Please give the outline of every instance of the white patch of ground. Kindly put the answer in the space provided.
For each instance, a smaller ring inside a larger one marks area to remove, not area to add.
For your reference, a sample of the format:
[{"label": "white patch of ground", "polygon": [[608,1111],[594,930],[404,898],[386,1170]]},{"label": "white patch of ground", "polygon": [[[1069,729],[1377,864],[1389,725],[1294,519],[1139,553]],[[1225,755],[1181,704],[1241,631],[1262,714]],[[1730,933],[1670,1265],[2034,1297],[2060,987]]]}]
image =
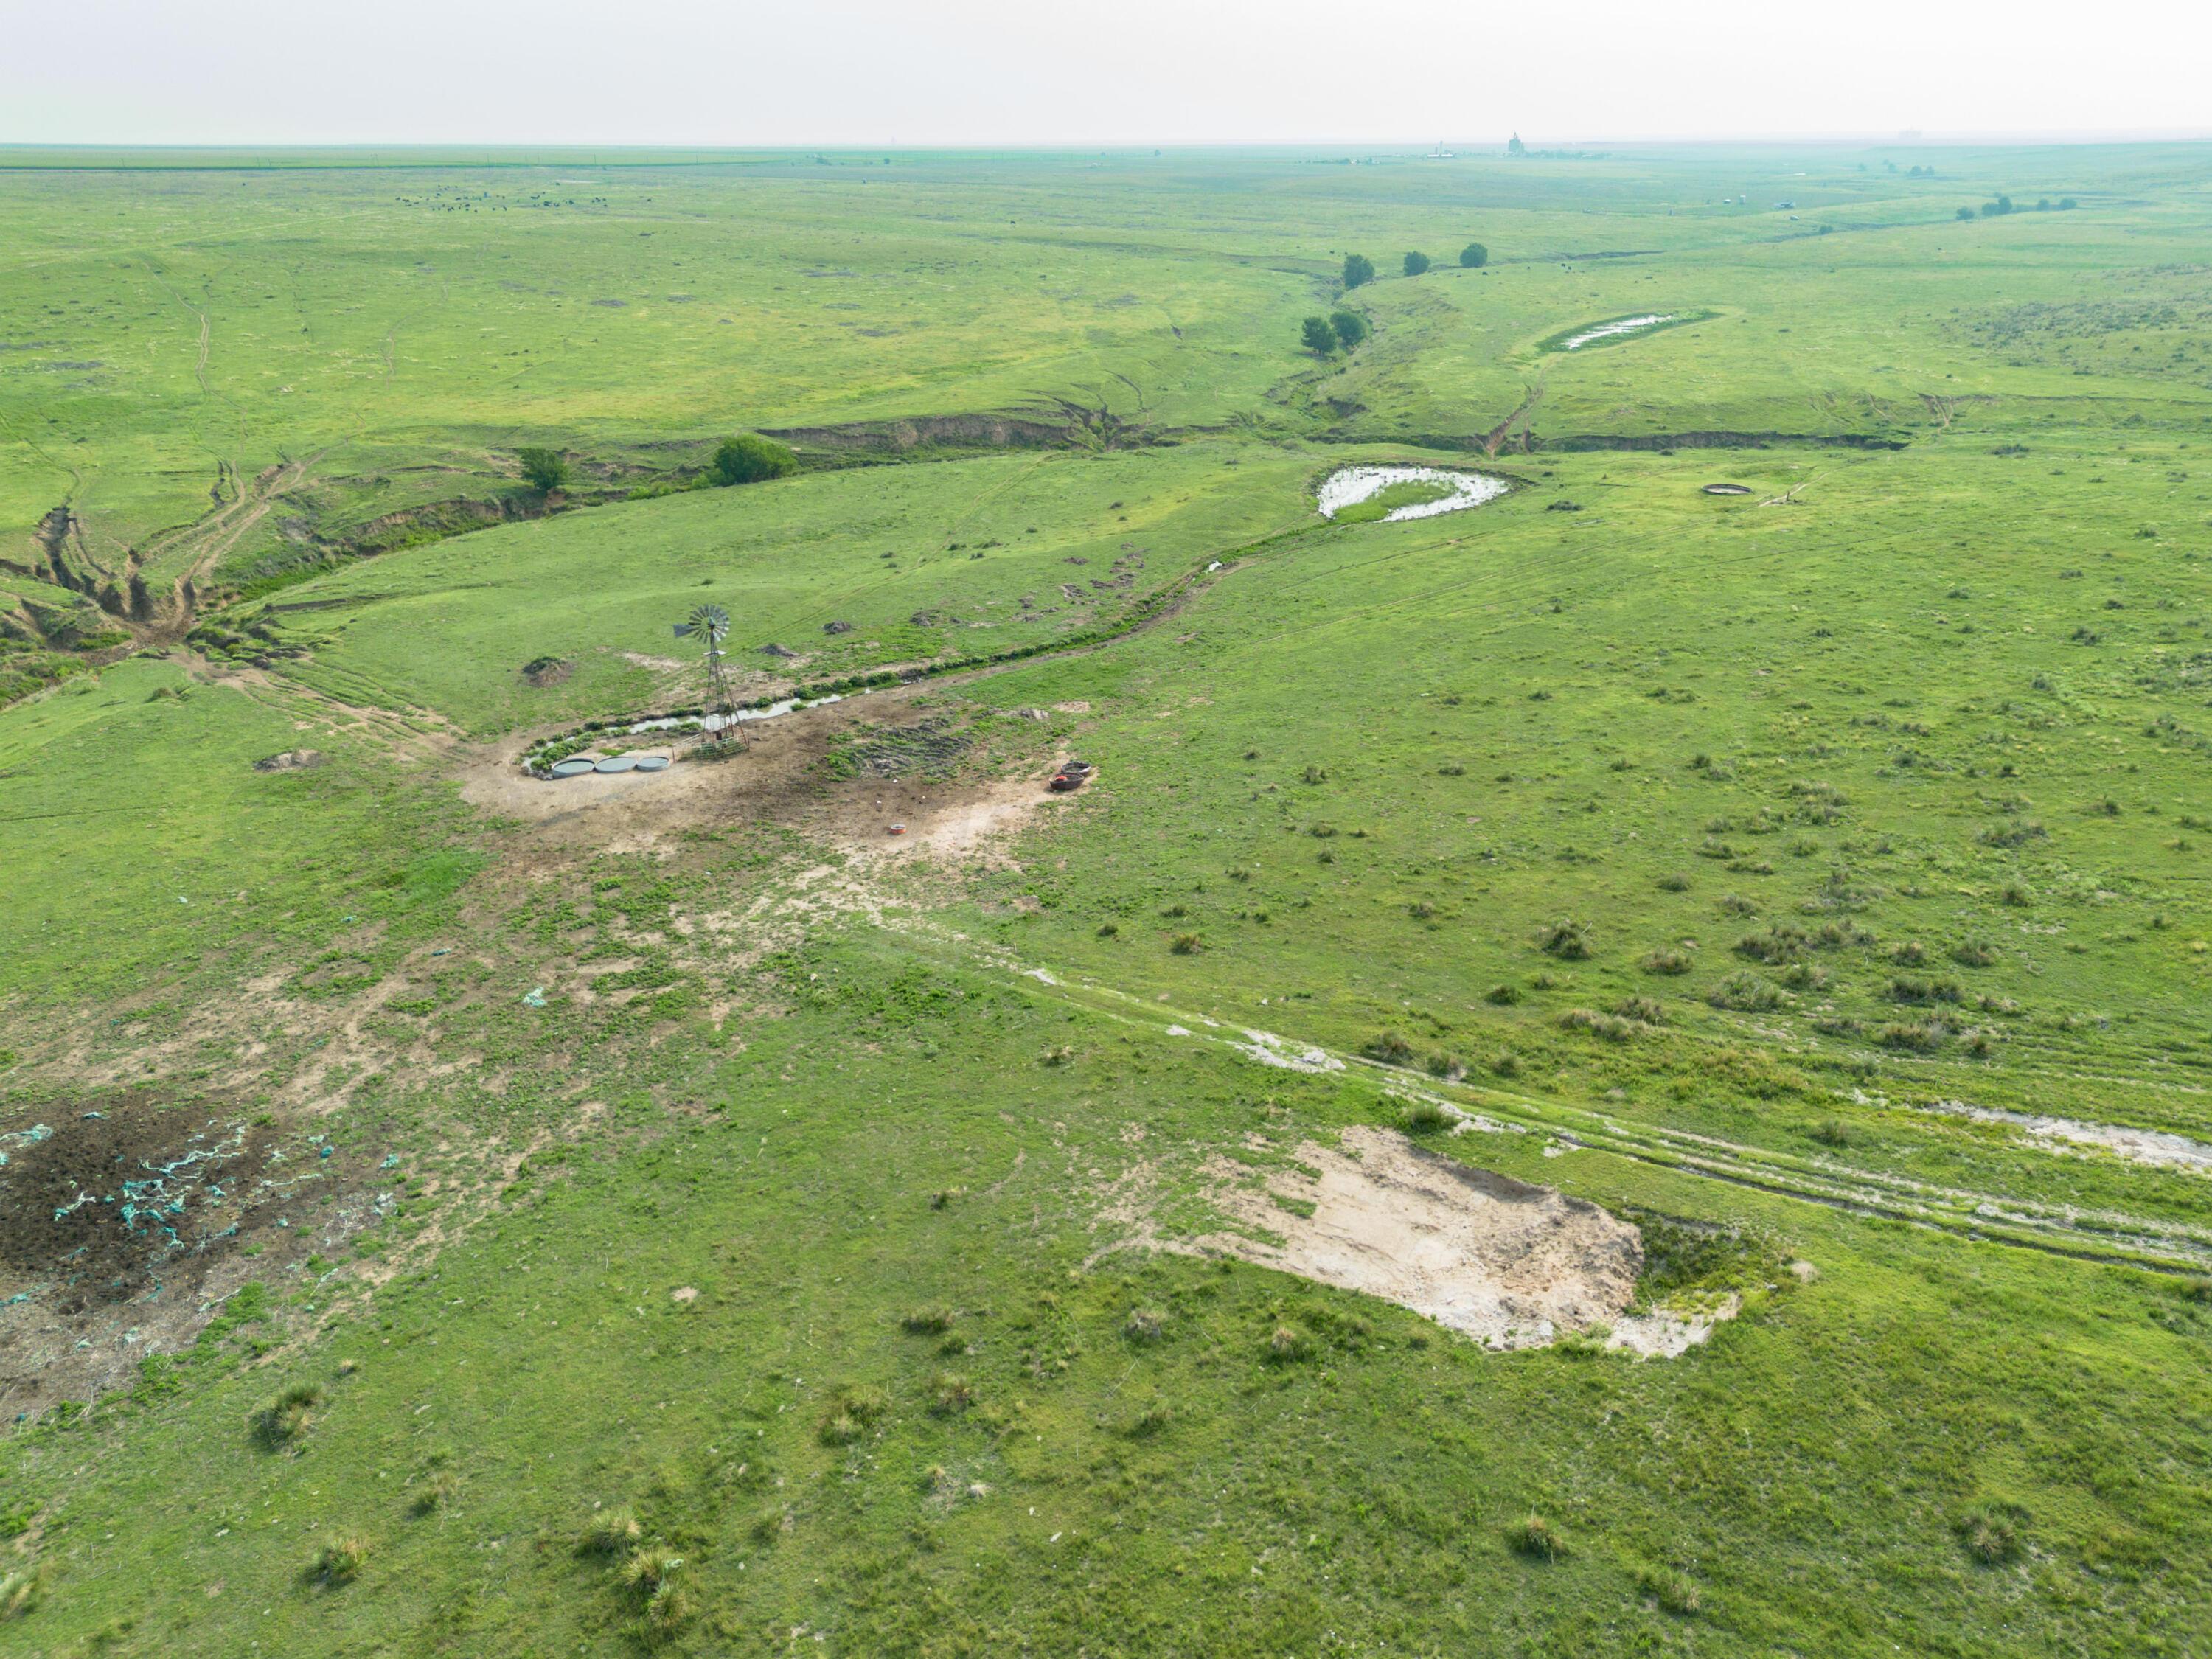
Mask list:
[{"label": "white patch of ground", "polygon": [[1640,1316],[1626,1316],[1616,1322],[1604,1345],[1608,1348],[1629,1351],[1644,1358],[1677,1357],[1709,1340],[1717,1323],[1734,1318],[1741,1308],[1741,1297],[1732,1293],[1711,1310],[1686,1315],[1663,1310]]},{"label": "white patch of ground", "polygon": [[1395,1303],[1493,1348],[1540,1346],[1564,1334],[1602,1326],[1618,1330],[1633,1295],[1643,1251],[1637,1229],[1593,1204],[1437,1156],[1389,1130],[1361,1127],[1346,1131],[1340,1150],[1306,1142],[1296,1153],[1297,1166],[1274,1173],[1261,1187],[1241,1183],[1250,1172],[1225,1160],[1216,1166],[1215,1203],[1236,1222],[1268,1237],[1225,1231],[1195,1241],[1200,1250],[1226,1255]]},{"label": "white patch of ground", "polygon": [[1944,1101],[1925,1109],[1978,1122],[2010,1125],[2043,1143],[2102,1148],[2129,1160],[2149,1165],[2212,1174],[2212,1146],[2176,1133],[2080,1121],[2059,1117],[1972,1106],[1960,1101]]},{"label": "white patch of ground", "polygon": [[1317,1047],[1293,1042],[1267,1031],[1247,1030],[1244,1034],[1249,1042],[1231,1044],[1237,1052],[1267,1066],[1311,1073],[1344,1070],[1344,1062]]},{"label": "white patch of ground", "polygon": [[1317,494],[1319,513],[1328,519],[1397,484],[1412,482],[1431,483],[1449,486],[1452,492],[1439,500],[1402,507],[1386,514],[1385,523],[1425,518],[1477,507],[1507,492],[1504,482],[1484,475],[1433,467],[1401,466],[1355,466],[1340,469],[1325,479]]},{"label": "white patch of ground", "polygon": [[1671,320],[1671,316],[1664,314],[1644,314],[1601,325],[1573,336],[1562,343],[1561,349],[1571,351],[1600,340],[1639,331]]}]

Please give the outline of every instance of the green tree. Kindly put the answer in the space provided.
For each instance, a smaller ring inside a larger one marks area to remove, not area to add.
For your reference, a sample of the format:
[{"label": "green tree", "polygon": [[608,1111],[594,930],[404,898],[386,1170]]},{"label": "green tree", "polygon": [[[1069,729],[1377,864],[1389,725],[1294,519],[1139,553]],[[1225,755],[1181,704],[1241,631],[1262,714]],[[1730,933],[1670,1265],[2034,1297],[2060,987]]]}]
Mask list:
[{"label": "green tree", "polygon": [[542,493],[548,493],[559,488],[568,482],[570,474],[568,464],[558,451],[544,447],[526,447],[517,453],[521,472],[526,481]]},{"label": "green tree", "polygon": [[2057,205],[2058,210],[2074,210],[2077,206],[2076,199],[2070,197],[2064,197],[2059,199]]},{"label": "green tree", "polygon": [[1336,348],[1337,336],[1328,318],[1317,315],[1310,315],[1304,319],[1302,326],[1303,345],[1318,356],[1326,356]]},{"label": "green tree", "polygon": [[1488,252],[1486,246],[1478,242],[1470,242],[1460,252],[1459,263],[1462,268],[1477,269],[1483,267],[1488,263]]},{"label": "green tree", "polygon": [[1970,206],[1962,206],[1957,210],[1955,217],[1961,221],[1970,221],[1976,217],[1975,210]]},{"label": "green tree", "polygon": [[1346,256],[1343,266],[1343,286],[1349,291],[1373,280],[1376,270],[1371,261],[1363,255],[1355,253]]},{"label": "green tree", "polygon": [[1337,340],[1346,351],[1351,350],[1368,337],[1370,331],[1366,319],[1357,313],[1339,309],[1329,317],[1328,323]]},{"label": "green tree", "polygon": [[1417,276],[1426,272],[1431,267],[1431,261],[1424,252],[1408,252],[1403,255],[1402,264],[1403,274],[1407,277]]},{"label": "green tree", "polygon": [[717,449],[711,466],[715,483],[724,486],[751,483],[789,475],[798,470],[798,459],[788,447],[755,434],[740,434],[726,439]]}]

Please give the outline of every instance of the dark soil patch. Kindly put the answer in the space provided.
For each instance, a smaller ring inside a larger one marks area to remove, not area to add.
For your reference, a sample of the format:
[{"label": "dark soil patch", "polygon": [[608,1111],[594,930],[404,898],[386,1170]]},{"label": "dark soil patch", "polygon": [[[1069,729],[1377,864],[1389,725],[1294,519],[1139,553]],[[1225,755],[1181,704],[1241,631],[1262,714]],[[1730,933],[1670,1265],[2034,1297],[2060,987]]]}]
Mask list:
[{"label": "dark soil patch", "polygon": [[362,1157],[331,1152],[305,1135],[222,1104],[143,1091],[125,1095],[57,1099],[12,1109],[0,1139],[0,1412],[36,1412],[63,1399],[87,1399],[126,1382],[146,1355],[188,1346],[228,1296],[248,1278],[276,1278],[318,1249],[331,1250],[378,1217],[377,1204],[364,1190],[375,1174]]},{"label": "dark soil patch", "polygon": [[574,665],[571,660],[551,657],[539,657],[525,665],[521,671],[522,678],[533,687],[544,688],[558,685],[571,677]]}]

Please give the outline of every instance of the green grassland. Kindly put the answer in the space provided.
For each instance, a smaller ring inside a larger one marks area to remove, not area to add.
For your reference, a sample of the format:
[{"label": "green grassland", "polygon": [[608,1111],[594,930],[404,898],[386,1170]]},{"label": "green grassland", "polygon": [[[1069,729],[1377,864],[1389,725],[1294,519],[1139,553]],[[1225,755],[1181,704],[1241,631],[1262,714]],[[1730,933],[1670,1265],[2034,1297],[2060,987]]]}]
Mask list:
[{"label": "green grassland", "polygon": [[[0,1148],[27,1164],[34,1126],[249,1124],[325,1182],[252,1241],[102,1287],[5,1232],[0,1651],[46,1654],[2201,1654],[2212,1572],[2212,1213],[2198,1154],[2212,1141],[2212,474],[2205,451],[2212,222],[2198,148],[1634,151],[1586,162],[1285,153],[1078,155],[14,155],[0,175],[0,518],[21,538],[0,592],[112,629],[104,650],[17,637],[0,663],[66,677],[0,709]],[[1027,652],[927,688],[928,713],[972,741],[934,787],[983,790],[1079,751],[1097,777],[988,851],[896,867],[741,811],[647,839],[504,821],[459,794],[484,744],[700,695],[696,656],[668,627],[703,599],[729,608],[740,692]],[[1170,1244],[1218,1229],[1220,1183],[1280,1172],[1349,1126],[1402,1124],[1439,1154],[1595,1201],[1644,1229],[1644,1298],[1741,1299],[1705,1346],[1643,1362],[1582,1342],[1492,1353],[1388,1302]],[[66,504],[95,558],[204,572],[193,634],[109,613],[44,579],[32,527]],[[1313,488],[1341,464],[1477,465],[1514,487],[1477,509],[1403,523],[1320,520]],[[64,1288],[95,1310],[100,1388],[50,1400],[25,1364]],[[734,489],[689,488],[722,434],[800,428],[797,475]],[[526,443],[573,457],[571,501],[550,516],[514,475]],[[1301,317],[1358,307],[1373,337],[1324,362],[1297,349]],[[2164,1164],[2030,1130],[2039,1119],[2167,1137]],[[1571,354],[1545,343],[1647,311],[1709,316]],[[1345,252],[1441,264],[1340,295]],[[1310,1073],[1256,1061],[1249,1030],[1334,1057]],[[1438,1133],[1427,1098],[1477,1115],[1484,1132]]]}]

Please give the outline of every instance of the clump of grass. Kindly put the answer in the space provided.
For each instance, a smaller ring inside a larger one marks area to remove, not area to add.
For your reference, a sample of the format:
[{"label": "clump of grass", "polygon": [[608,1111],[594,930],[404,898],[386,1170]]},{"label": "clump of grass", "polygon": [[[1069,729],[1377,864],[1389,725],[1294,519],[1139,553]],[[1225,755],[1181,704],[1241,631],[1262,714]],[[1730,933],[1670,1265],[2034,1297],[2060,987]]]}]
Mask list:
[{"label": "clump of grass", "polygon": [[1688,890],[1692,884],[1688,876],[1677,872],[1661,876],[1656,884],[1661,890],[1671,892],[1680,892]]},{"label": "clump of grass", "polygon": [[1650,952],[1644,957],[1640,965],[1646,973],[1662,975],[1680,975],[1689,972],[1692,963],[1690,956],[1681,949],[1659,948]]},{"label": "clump of grass", "polygon": [[683,1558],[671,1548],[661,1545],[646,1545],[634,1549],[623,1564],[621,1577],[625,1586],[645,1596],[651,1596],[669,1583],[683,1565]]},{"label": "clump of grass", "polygon": [[303,1381],[291,1383],[266,1405],[250,1416],[249,1424],[258,1439],[271,1449],[289,1444],[301,1437],[312,1424],[313,1408],[321,1403],[325,1394],[319,1384]]},{"label": "clump of grass", "polygon": [[1885,1048],[1908,1052],[1930,1052],[1940,1047],[1946,1035],[1944,1028],[1935,1021],[1916,1023],[1893,1023],[1883,1025],[1877,1035],[1877,1041]]},{"label": "clump of grass", "polygon": [[1837,1148],[1844,1148],[1855,1143],[1856,1137],[1850,1127],[1840,1120],[1830,1117],[1820,1121],[1806,1132],[1810,1138],[1823,1145]]},{"label": "clump of grass", "polygon": [[1634,1036],[1636,1028],[1631,1021],[1586,1009],[1577,1008],[1565,1011],[1559,1018],[1560,1025],[1571,1030],[1583,1030],[1605,1041],[1618,1043],[1626,1042]]},{"label": "clump of grass", "polygon": [[1396,1032],[1385,1030],[1371,1039],[1364,1045],[1364,1051],[1369,1057],[1391,1065],[1404,1066],[1411,1062],[1415,1054],[1410,1042]]},{"label": "clump of grass", "polygon": [[1644,1593],[1651,1597],[1662,1609],[1674,1615],[1686,1617],[1699,1612],[1702,1596],[1698,1586],[1680,1571],[1645,1567],[1636,1571],[1636,1582]]},{"label": "clump of grass", "polygon": [[691,1611],[689,1600],[681,1587],[672,1583],[665,1582],[654,1589],[647,1600],[643,1611],[643,1619],[648,1631],[657,1637],[673,1633],[690,1620]]},{"label": "clump of grass", "polygon": [[1576,961],[1587,959],[1592,954],[1588,923],[1575,920],[1561,919],[1551,923],[1539,934],[1538,947],[1546,953],[1561,960]]},{"label": "clump of grass", "polygon": [[1129,1341],[1141,1345],[1150,1345],[1164,1340],[1166,1325],[1165,1316],[1159,1310],[1149,1308],[1139,1308],[1131,1310],[1122,1326],[1123,1336]]},{"label": "clump of grass", "polygon": [[951,1372],[939,1372],[931,1381],[929,1409],[937,1415],[955,1415],[969,1409],[974,1403],[973,1388],[965,1377]]},{"label": "clump of grass", "polygon": [[2013,1516],[1989,1508],[1975,1508],[1959,1518],[1954,1528],[1967,1553],[1980,1564],[1991,1566],[2002,1565],[2018,1557],[2021,1547]]},{"label": "clump of grass", "polygon": [[1783,983],[1793,989],[1802,991],[1819,991],[1827,987],[1830,978],[1827,969],[1815,963],[1800,961],[1791,964],[1779,975]]},{"label": "clump of grass", "polygon": [[427,1516],[450,1504],[459,1491],[458,1480],[448,1471],[436,1470],[428,1474],[416,1486],[409,1506],[416,1516]]},{"label": "clump of grass", "polygon": [[1736,941],[1733,948],[1736,953],[1771,967],[1796,960],[1810,948],[1810,938],[1802,929],[1790,923],[1772,924],[1765,933],[1747,934]]},{"label": "clump of grass", "polygon": [[1738,970],[1718,981],[1707,991],[1706,1000],[1714,1007],[1742,1012],[1765,1012],[1778,1007],[1784,1000],[1781,988],[1749,970]]},{"label": "clump of grass", "polygon": [[1723,896],[1716,901],[1717,907],[1724,914],[1742,916],[1755,915],[1758,907],[1755,902],[1734,893]]},{"label": "clump of grass", "polygon": [[1445,1050],[1430,1053],[1423,1063],[1430,1074],[1441,1079],[1454,1080],[1464,1075],[1465,1067],[1455,1056]]},{"label": "clump of grass", "polygon": [[1491,1070],[1495,1076],[1510,1079],[1518,1075],[1521,1069],[1521,1063],[1517,1056],[1510,1051],[1501,1050],[1491,1061]]},{"label": "clump of grass", "polygon": [[1889,981],[1886,994],[1890,1000],[1910,1004],[1959,1004],[1965,1000],[1964,989],[1955,980],[1901,975]]},{"label": "clump of grass", "polygon": [[643,1529],[634,1511],[626,1506],[597,1511],[587,1521],[580,1539],[580,1549],[587,1553],[614,1555],[634,1547],[642,1539]]},{"label": "clump of grass", "polygon": [[2000,896],[2001,902],[2009,908],[2026,908],[2032,905],[2032,894],[2029,889],[2017,883],[2009,883],[2002,889]]},{"label": "clump of grass", "polygon": [[1611,1005],[1609,1012],[1619,1018],[1651,1025],[1662,1024],[1665,1020],[1663,1006],[1656,1000],[1640,996],[1630,996]]},{"label": "clump of grass", "polygon": [[330,1589],[351,1583],[358,1575],[372,1548],[368,1540],[358,1534],[345,1534],[325,1543],[315,1556],[308,1574],[312,1580]]},{"label": "clump of grass", "polygon": [[1996,951],[1988,942],[1977,939],[1967,939],[1954,945],[1950,954],[1953,960],[1960,965],[1972,968],[1986,968],[1996,962]]},{"label": "clump of grass", "polygon": [[1529,1558],[1552,1561],[1566,1553],[1564,1534],[1540,1515],[1532,1512],[1505,1528],[1506,1542],[1516,1553]]},{"label": "clump of grass", "polygon": [[1502,982],[1492,986],[1485,994],[1485,1000],[1495,1006],[1511,1006],[1522,1000],[1522,994],[1520,988],[1510,983]]},{"label": "clump of grass", "polygon": [[1045,1049],[1040,1056],[1040,1063],[1048,1066],[1060,1066],[1071,1063],[1074,1057],[1074,1051],[1072,1047],[1063,1045]]},{"label": "clump of grass", "polygon": [[43,1565],[34,1565],[9,1571],[0,1577],[0,1622],[23,1616],[33,1610],[43,1598],[46,1582],[46,1571]]},{"label": "clump of grass", "polygon": [[1310,1335],[1293,1326],[1285,1323],[1278,1325],[1271,1334],[1265,1346],[1264,1356],[1269,1363],[1281,1364],[1299,1363],[1312,1358],[1315,1345]]},{"label": "clump of grass", "polygon": [[1925,947],[1917,940],[1908,940],[1893,946],[1889,953],[1892,961],[1900,965],[1914,966],[1924,963],[1928,958]]},{"label": "clump of grass", "polygon": [[836,1447],[848,1445],[860,1439],[867,1428],[883,1416],[889,1407],[889,1398],[878,1389],[859,1385],[842,1385],[834,1392],[817,1431],[823,1444]]},{"label": "clump of grass", "polygon": [[1205,948],[1201,939],[1197,933],[1182,933],[1176,936],[1171,943],[1170,948],[1172,952],[1178,955],[1188,956],[1198,954]]},{"label": "clump of grass", "polygon": [[1328,775],[1326,769],[1318,764],[1310,763],[1303,769],[1302,781],[1310,785],[1317,785],[1326,781]]},{"label": "clump of grass", "polygon": [[1118,925],[1114,921],[1109,921],[1100,924],[1097,931],[1097,936],[1103,939],[1109,939],[1118,936]]},{"label": "clump of grass", "polygon": [[1164,1399],[1148,1401],[1131,1419],[1124,1431],[1128,1437],[1137,1438],[1149,1437],[1163,1432],[1171,1425],[1173,1419],[1172,1406]]},{"label": "clump of grass", "polygon": [[943,1304],[933,1304],[908,1310],[901,1319],[902,1328],[910,1334],[940,1335],[951,1328],[956,1316],[953,1310]]},{"label": "clump of grass", "polygon": [[1400,1115],[1401,1127],[1407,1133],[1415,1134],[1434,1133],[1445,1127],[1449,1121],[1449,1115],[1443,1106],[1433,1101],[1416,1100],[1407,1103]]}]

